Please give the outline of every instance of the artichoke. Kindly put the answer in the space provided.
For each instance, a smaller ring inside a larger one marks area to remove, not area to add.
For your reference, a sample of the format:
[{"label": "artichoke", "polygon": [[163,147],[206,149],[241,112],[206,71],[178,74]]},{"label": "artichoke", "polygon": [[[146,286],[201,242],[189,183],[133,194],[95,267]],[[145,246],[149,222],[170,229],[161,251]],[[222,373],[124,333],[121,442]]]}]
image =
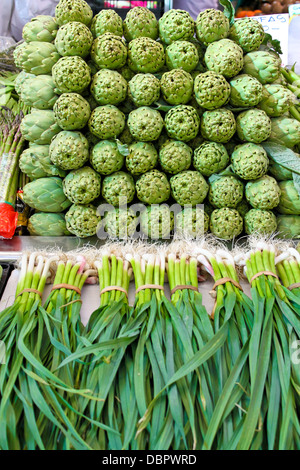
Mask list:
[{"label": "artichoke", "polygon": [[185,208],[175,216],[175,233],[185,237],[198,238],[202,237],[209,229],[209,215],[202,209],[198,207],[194,208]]},{"label": "artichoke", "polygon": [[252,143],[246,143],[236,147],[231,156],[232,170],[241,178],[245,180],[254,180],[259,178],[263,176],[267,173],[269,164],[269,160],[266,152],[262,146]]},{"label": "artichoke", "polygon": [[140,219],[141,231],[151,239],[170,239],[172,230],[174,229],[174,214],[167,205],[164,204],[160,205],[153,205],[146,208],[141,214]]},{"label": "artichoke", "polygon": [[187,72],[181,69],[173,69],[173,70],[166,72],[162,75],[161,82],[161,89],[163,97],[165,101],[172,105],[176,105],[185,104],[189,102],[192,96],[193,92],[193,87],[194,83],[191,75]]},{"label": "artichoke", "polygon": [[211,71],[207,71],[209,72],[202,73],[196,77],[194,83],[194,87],[195,97],[199,106],[206,109],[211,110],[222,107],[224,105],[228,102],[230,95],[230,85],[223,76]]},{"label": "artichoke", "polygon": [[16,67],[22,69],[26,72],[31,73],[35,75],[43,75],[51,73],[52,68],[57,62],[61,58],[55,47],[53,43],[45,42],[34,41],[26,44],[26,42],[22,43],[15,48],[13,54]]},{"label": "artichoke", "polygon": [[243,219],[237,210],[225,207],[223,208],[214,210],[211,215],[210,220],[210,232],[218,238],[226,240],[231,240],[241,234],[243,230]]},{"label": "artichoke", "polygon": [[158,160],[158,155],[157,151],[155,147],[152,143],[146,142],[135,142],[129,146],[129,153],[126,157],[126,167],[129,172],[134,176],[138,176],[148,171],[153,169],[156,165]]},{"label": "artichoke", "polygon": [[227,151],[224,145],[220,143],[205,141],[200,146],[195,149],[194,153],[193,162],[194,168],[204,175],[208,177],[215,173],[222,171],[228,165],[229,161],[229,156]]},{"label": "artichoke", "polygon": [[50,110],[40,110],[32,109],[30,114],[24,116],[21,122],[20,129],[22,134],[25,139],[31,142],[42,145],[46,145],[50,144],[51,140],[55,135],[59,133],[61,129],[55,121],[54,113]]},{"label": "artichoke", "polygon": [[279,117],[288,112],[290,108],[294,103],[296,97],[290,90],[282,85],[272,83],[274,84],[266,84],[263,88],[262,99],[259,104],[258,107],[266,112],[267,115],[271,117]]},{"label": "artichoke", "polygon": [[206,50],[204,58],[208,70],[221,74],[226,78],[230,78],[238,74],[242,70],[243,66],[243,50],[236,43],[229,39],[222,39],[209,44]]},{"label": "artichoke", "polygon": [[270,140],[274,141],[281,145],[291,148],[300,143],[300,122],[296,119],[283,116],[275,118],[271,118],[271,125]]},{"label": "artichoke", "polygon": [[26,105],[34,108],[43,110],[52,109],[55,103],[59,96],[55,93],[55,85],[52,77],[48,75],[38,75],[31,78],[26,79],[23,83],[20,88],[20,98]]},{"label": "artichoke", "polygon": [[179,105],[174,107],[167,112],[165,118],[165,126],[169,137],[176,140],[180,140],[184,142],[190,141],[196,137],[199,131],[200,124],[200,120],[199,116],[197,112],[192,106],[186,105]]},{"label": "artichoke", "polygon": [[22,86],[25,81],[31,78],[34,78],[35,76],[34,74],[28,73],[23,70],[16,76],[14,83],[14,87],[18,95],[22,94],[21,93]]},{"label": "artichoke", "polygon": [[250,181],[246,184],[245,191],[246,198],[253,208],[258,209],[267,210],[271,210],[278,206],[280,199],[281,191],[279,186],[276,180],[272,177],[268,175],[264,175],[264,176],[254,181]]},{"label": "artichoke", "polygon": [[58,99],[55,103],[53,109],[55,119],[58,125],[64,130],[78,130],[83,129],[86,125],[89,119],[91,113],[91,109],[89,104],[87,100],[83,98],[80,94],[74,93],[63,93]]},{"label": "artichoke", "polygon": [[254,51],[257,51],[264,40],[265,34],[263,26],[256,20],[252,18],[245,18],[234,22],[230,29],[229,34],[229,38],[237,43],[243,50],[246,53]]},{"label": "artichoke", "polygon": [[35,213],[29,218],[27,228],[31,236],[46,236],[50,237],[65,236],[70,235],[70,233],[66,227],[65,215],[61,213],[50,213],[43,212],[39,213]]},{"label": "artichoke", "polygon": [[264,111],[259,109],[254,108],[243,112],[238,115],[236,119],[236,128],[239,139],[242,141],[252,142],[257,144],[268,139],[271,134],[271,120]]},{"label": "artichoke", "polygon": [[168,45],[176,41],[181,40],[181,41],[185,40],[186,41],[193,38],[195,29],[195,23],[193,19],[190,14],[186,11],[178,9],[172,9],[165,12],[159,20],[159,35],[162,42]]},{"label": "artichoke", "polygon": [[64,177],[66,174],[66,172],[52,164],[49,155],[49,145],[35,145],[24,150],[20,156],[19,163],[20,170],[25,174],[31,179],[36,179],[48,176],[59,176]]},{"label": "artichoke", "polygon": [[165,54],[163,46],[158,42],[150,38],[146,37],[141,37],[132,40],[129,44],[128,49],[128,64],[131,70],[137,73],[155,73],[162,69],[164,65],[165,61]]},{"label": "artichoke", "polygon": [[53,164],[64,170],[80,169],[88,160],[89,156],[89,146],[88,141],[82,133],[77,131],[62,131],[52,139],[49,149],[50,158]]},{"label": "artichoke", "polygon": [[159,111],[153,109],[149,107],[144,106],[130,112],[127,123],[129,130],[131,134],[136,140],[141,141],[153,141],[158,139],[162,131],[164,123],[163,119]]},{"label": "artichoke", "polygon": [[279,238],[288,239],[300,239],[300,216],[294,215],[281,215],[277,216],[277,235]]},{"label": "artichoke", "polygon": [[130,98],[137,107],[146,106],[150,106],[154,103],[159,100],[160,96],[160,82],[158,78],[151,74],[148,73],[144,74],[137,74],[129,81],[128,86],[129,87],[128,92]]},{"label": "artichoke", "polygon": [[124,130],[125,126],[125,115],[116,107],[112,105],[106,105],[95,108],[92,112],[88,123],[89,131],[100,139],[104,140],[108,139],[112,139],[118,136]]},{"label": "artichoke", "polygon": [[256,78],[246,74],[240,74],[230,80],[230,105],[238,107],[255,107],[262,100],[263,94],[263,87],[261,83]]},{"label": "artichoke", "polygon": [[277,222],[276,217],[274,213],[268,210],[254,209],[250,209],[252,210],[248,211],[244,218],[244,222],[245,230],[246,234],[250,235],[255,233],[265,235],[270,235],[276,231],[277,227]]},{"label": "artichoke", "polygon": [[230,27],[228,18],[219,10],[211,8],[200,12],[196,20],[196,36],[199,41],[207,46],[208,44],[228,37]]},{"label": "artichoke", "polygon": [[256,78],[263,84],[272,83],[279,78],[281,65],[281,59],[274,53],[261,50],[248,53],[244,56],[243,73],[248,74]]},{"label": "artichoke", "polygon": [[24,202],[34,209],[44,212],[64,212],[71,204],[63,192],[63,182],[61,178],[52,176],[54,177],[47,177],[38,179],[26,184],[23,189],[23,198]]},{"label": "artichoke", "polygon": [[24,25],[22,32],[23,39],[28,43],[35,41],[45,42],[49,42],[49,43],[53,42],[56,36],[58,29],[58,24],[52,16],[46,15],[39,15],[36,17],[32,18],[29,22]]},{"label": "artichoke", "polygon": [[63,181],[63,189],[66,196],[72,203],[79,204],[88,204],[100,196],[101,190],[101,177],[91,168],[86,166],[76,170],[73,170],[67,175]]},{"label": "artichoke", "polygon": [[116,207],[128,204],[134,199],[135,193],[135,184],[132,176],[122,171],[119,171],[107,176],[103,179],[102,188],[102,195],[106,202]]},{"label": "artichoke", "polygon": [[75,56],[69,57],[62,57],[54,66],[52,70],[53,79],[60,93],[67,93],[71,92],[82,93],[89,85],[91,80],[91,76],[90,69],[86,62],[82,58]]},{"label": "artichoke", "polygon": [[90,90],[97,103],[101,105],[117,105],[123,101],[124,101],[127,96],[127,90],[128,86],[127,82],[123,76],[115,70],[102,69],[95,74],[92,80],[91,86]]},{"label": "artichoke", "polygon": [[197,48],[192,42],[186,41],[175,41],[167,47],[165,52],[166,56],[166,64],[169,70],[182,68],[184,70],[189,73],[193,71],[197,67],[199,60],[199,56]]},{"label": "artichoke", "polygon": [[118,36],[123,37],[123,22],[121,17],[114,10],[110,9],[104,9],[97,13],[93,18],[91,25],[91,31],[94,38],[96,38],[108,32]]},{"label": "artichoke", "polygon": [[219,209],[225,207],[231,208],[235,208],[243,200],[244,192],[244,187],[243,183],[233,176],[220,176],[211,183],[209,190],[209,200],[210,204]]},{"label": "artichoke", "polygon": [[137,38],[143,37],[147,37],[156,40],[158,37],[158,22],[154,13],[145,7],[135,7],[128,10],[125,19],[123,23],[124,31],[124,35],[125,39],[129,42]]},{"label": "artichoke", "polygon": [[104,231],[108,234],[110,238],[124,239],[131,238],[135,233],[136,229],[139,219],[137,215],[130,209],[115,208],[111,211],[108,211],[104,219]]},{"label": "artichoke", "polygon": [[74,22],[67,23],[60,27],[56,36],[54,44],[55,44],[57,50],[61,56],[79,56],[83,58],[87,57],[89,53],[93,43],[93,36],[91,32],[88,27],[84,24],[80,22],[72,21]]},{"label": "artichoke", "polygon": [[277,163],[272,160],[270,160],[269,169],[268,168],[268,173],[272,176],[278,181],[284,181],[291,180],[293,177],[293,172],[285,168],[281,165]]},{"label": "artichoke", "polygon": [[171,191],[169,182],[166,176],[163,172],[153,169],[140,176],[136,183],[136,190],[138,199],[145,204],[159,204],[168,200],[170,196]]},{"label": "artichoke", "polygon": [[192,159],[193,152],[191,148],[184,142],[171,139],[166,141],[160,148],[159,153],[159,162],[162,169],[164,172],[174,175],[190,168]]},{"label": "artichoke", "polygon": [[70,22],[81,22],[86,25],[89,26],[92,20],[93,14],[92,9],[86,1],[82,0],[60,0],[55,9],[55,18],[57,22],[60,26]]},{"label": "artichoke", "polygon": [[282,181],[278,183],[281,191],[280,199],[279,204],[276,209],[280,214],[300,215],[300,197],[299,193],[294,184],[293,180],[289,180],[287,181]]},{"label": "artichoke", "polygon": [[205,111],[202,117],[201,124],[201,133],[204,139],[209,140],[220,143],[227,143],[232,138],[235,133],[236,129],[236,123],[235,118],[232,112],[225,108],[220,108],[218,109],[209,111]]},{"label": "artichoke", "polygon": [[73,204],[65,215],[66,225],[67,229],[73,234],[80,238],[84,238],[94,236],[100,228],[101,221],[101,217],[97,213],[97,208],[91,204],[87,205]]},{"label": "artichoke", "polygon": [[186,170],[171,177],[170,180],[171,192],[172,196],[178,204],[183,206],[189,204],[193,205],[201,204],[204,200],[208,193],[209,187],[205,179],[199,172],[190,170]]},{"label": "artichoke", "polygon": [[102,140],[93,147],[91,151],[90,160],[93,167],[97,172],[103,175],[108,175],[121,170],[123,166],[124,162],[124,157],[119,151],[117,143],[113,141],[107,140]]},{"label": "artichoke", "polygon": [[93,43],[90,54],[93,61],[100,69],[105,68],[116,70],[122,67],[126,64],[127,56],[127,48],[123,39],[119,36],[108,32],[101,35],[96,38]]}]

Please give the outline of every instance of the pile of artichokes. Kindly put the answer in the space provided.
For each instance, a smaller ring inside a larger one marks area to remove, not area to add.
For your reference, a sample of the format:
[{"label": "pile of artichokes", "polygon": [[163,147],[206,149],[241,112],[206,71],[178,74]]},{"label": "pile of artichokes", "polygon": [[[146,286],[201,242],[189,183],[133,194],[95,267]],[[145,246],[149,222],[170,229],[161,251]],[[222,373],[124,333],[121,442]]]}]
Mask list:
[{"label": "pile of artichokes", "polygon": [[[272,160],[264,147],[265,142],[279,143],[290,149],[300,162],[297,147],[300,143],[300,122],[289,113],[297,98],[282,81],[280,56],[262,46],[266,35],[259,22],[250,18],[232,21],[221,11],[212,9],[201,12],[195,22],[187,11],[173,9],[167,12],[158,20],[148,8],[138,7],[129,10],[124,22],[114,10],[102,10],[95,17],[85,0],[59,0],[54,17],[38,16],[25,25],[23,33],[24,42],[15,49],[15,63],[21,69],[18,81],[21,99],[33,109],[22,121],[21,130],[29,145],[20,158],[20,168],[32,180],[24,187],[24,201],[36,210],[29,223],[30,233],[37,235],[64,235],[70,233],[79,237],[93,236],[103,226],[111,237],[118,237],[119,231],[132,236],[139,222],[143,233],[151,238],[168,237],[173,229],[188,236],[198,236],[208,231],[220,239],[229,240],[242,234],[281,232],[286,237],[300,237],[300,209],[299,186],[293,178],[293,173]],[[116,212],[105,217],[96,210],[103,202],[117,207]],[[131,205],[139,202],[147,206],[140,215],[130,209]],[[172,214],[169,207],[175,203],[186,207],[178,214]]]}]

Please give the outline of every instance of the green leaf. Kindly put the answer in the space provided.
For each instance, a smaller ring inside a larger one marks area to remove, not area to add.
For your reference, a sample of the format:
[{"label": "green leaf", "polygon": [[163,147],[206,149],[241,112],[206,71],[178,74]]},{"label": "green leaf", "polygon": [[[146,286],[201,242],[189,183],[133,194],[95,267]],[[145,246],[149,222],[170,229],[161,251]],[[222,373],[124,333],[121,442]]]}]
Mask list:
[{"label": "green leaf", "polygon": [[123,156],[125,157],[129,155],[130,153],[130,151],[127,144],[123,144],[119,139],[116,139],[116,141],[119,153]]},{"label": "green leaf", "polygon": [[267,153],[269,157],[275,162],[281,165],[285,168],[291,171],[300,175],[300,163],[299,165],[300,160],[298,155],[292,150],[274,142],[266,141],[261,143],[261,144]]},{"label": "green leaf", "polygon": [[224,11],[223,12],[225,16],[229,19],[230,26],[232,26],[234,24],[235,18],[235,10],[230,0],[219,0],[219,4],[224,7]]},{"label": "green leaf", "polygon": [[[300,195],[300,175],[296,173],[293,173],[293,179],[294,185],[296,189],[298,191],[299,197]],[[299,163],[300,165],[300,162]]]},{"label": "green leaf", "polygon": [[271,35],[269,33],[265,33],[265,37],[261,47],[262,48],[266,50],[273,51],[279,54],[280,54],[284,53],[282,51],[281,45],[279,40],[275,39],[273,39]]}]

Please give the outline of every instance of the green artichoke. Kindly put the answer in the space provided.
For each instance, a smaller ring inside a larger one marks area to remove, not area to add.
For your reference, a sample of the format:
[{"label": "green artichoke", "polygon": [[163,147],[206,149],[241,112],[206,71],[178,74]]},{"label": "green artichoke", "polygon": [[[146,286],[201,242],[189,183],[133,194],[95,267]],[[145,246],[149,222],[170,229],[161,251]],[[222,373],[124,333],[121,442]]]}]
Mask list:
[{"label": "green artichoke", "polygon": [[90,157],[90,160],[93,167],[97,172],[103,175],[109,175],[122,169],[124,162],[124,157],[119,151],[117,143],[113,141],[107,140],[102,140],[95,145],[92,149]]},{"label": "green artichoke", "polygon": [[146,74],[137,74],[129,81],[128,85],[129,89],[128,88],[129,97],[137,107],[146,106],[150,106],[154,103],[159,100],[160,96],[160,82],[158,78],[151,74],[147,73]]},{"label": "green artichoke", "polygon": [[253,208],[258,209],[267,210],[271,210],[278,206],[280,200],[281,190],[276,180],[272,177],[268,175],[264,175],[264,176],[254,181],[250,181],[246,184],[245,191],[246,198]]},{"label": "green artichoke", "polygon": [[101,179],[100,175],[95,172],[92,168],[86,166],[79,169],[70,171],[63,181],[63,189],[66,196],[72,203],[79,204],[88,204],[99,197],[101,192]]},{"label": "green artichoke", "polygon": [[110,211],[109,210],[105,216],[104,223],[104,228],[109,237],[115,239],[124,239],[131,238],[135,234],[136,228],[138,224],[139,218],[130,208],[126,209],[118,208],[114,208],[114,210]]},{"label": "green artichoke", "polygon": [[26,184],[23,189],[23,198],[24,202],[34,209],[44,212],[64,212],[71,204],[63,192],[63,182],[61,178],[52,176],[38,179]]},{"label": "green artichoke", "polygon": [[202,117],[201,124],[201,134],[204,139],[209,140],[220,143],[228,143],[235,133],[236,129],[236,123],[234,115],[231,111],[225,108],[220,108],[215,110],[205,111]]},{"label": "green artichoke", "polygon": [[220,143],[205,141],[200,146],[195,149],[194,153],[193,162],[194,168],[204,175],[208,177],[215,173],[222,171],[228,165],[229,161],[229,156],[227,151],[224,145]]},{"label": "green artichoke", "polygon": [[58,99],[54,105],[53,110],[55,119],[58,125],[64,130],[78,130],[83,129],[86,125],[89,119],[91,113],[91,109],[89,104],[87,100],[83,98],[80,94],[74,93],[63,93]]},{"label": "green artichoke", "polygon": [[193,208],[185,208],[175,216],[175,233],[185,237],[200,238],[208,231],[209,227],[209,215],[202,209],[198,207]]},{"label": "green artichoke", "polygon": [[125,39],[129,42],[137,38],[143,37],[147,37],[156,40],[158,37],[158,22],[154,13],[145,7],[135,7],[128,10],[125,19],[123,23],[124,31],[124,35]]},{"label": "green artichoke", "polygon": [[296,119],[283,116],[275,118],[271,118],[271,125],[270,140],[274,141],[281,145],[291,148],[300,143],[300,122]]},{"label": "green artichoke", "polygon": [[57,62],[60,58],[60,56],[56,49],[55,45],[51,43],[47,42],[33,41],[29,43],[24,42],[17,46],[14,50],[13,54],[16,67],[22,69],[26,72],[31,73],[35,75],[43,75],[51,73],[52,68]]},{"label": "green artichoke", "polygon": [[174,69],[163,74],[161,80],[161,89],[164,100],[170,104],[173,105],[187,104],[190,100],[192,96],[193,92],[193,87],[194,83],[191,75],[187,72],[181,69]]},{"label": "green artichoke", "polygon": [[237,21],[231,26],[229,33],[229,38],[237,43],[243,50],[246,53],[254,51],[257,51],[264,40],[265,36],[264,28],[258,21],[253,18],[244,18]]},{"label": "green artichoke", "polygon": [[204,200],[208,194],[209,186],[203,176],[199,172],[191,170],[186,170],[171,177],[170,180],[171,192],[172,196],[178,204],[183,206],[189,204],[193,205],[201,204]]},{"label": "green artichoke", "polygon": [[108,32],[118,36],[123,37],[123,22],[121,17],[117,13],[117,12],[111,9],[104,9],[97,13],[93,18],[91,25],[91,31],[94,38],[96,38]]},{"label": "green artichoke", "polygon": [[193,152],[191,148],[185,143],[181,141],[169,139],[159,148],[159,162],[162,169],[164,172],[174,175],[190,168],[192,159]]},{"label": "green artichoke", "polygon": [[208,70],[213,71],[224,76],[224,77],[229,78],[233,77],[241,71],[243,67],[243,50],[236,43],[229,39],[221,39],[209,44],[206,50],[204,59]]},{"label": "green artichoke", "polygon": [[128,50],[128,64],[131,70],[137,73],[155,73],[162,69],[164,65],[165,61],[165,54],[163,46],[158,42],[150,38],[146,37],[141,37],[134,39],[129,43]]},{"label": "green artichoke", "polygon": [[169,137],[176,140],[180,140],[184,142],[188,142],[196,137],[199,131],[200,124],[200,120],[199,116],[197,112],[192,106],[186,105],[179,105],[174,107],[167,112],[165,118],[165,126]]},{"label": "green artichoke", "polygon": [[259,109],[254,108],[243,112],[238,115],[236,119],[236,128],[238,136],[241,141],[253,142],[258,144],[266,140],[270,137],[271,133],[271,120],[264,111]]},{"label": "green artichoke", "polygon": [[136,191],[138,199],[145,204],[159,204],[168,200],[170,196],[170,185],[168,180],[166,176],[163,172],[153,169],[140,176],[136,183]]},{"label": "green artichoke", "polygon": [[90,89],[93,96],[99,105],[117,105],[126,99],[127,95],[127,91],[128,85],[126,80],[120,73],[115,70],[102,69],[95,74],[92,80]]},{"label": "green artichoke", "polygon": [[181,40],[181,41],[185,40],[186,41],[193,38],[195,29],[195,23],[193,19],[190,14],[186,11],[178,9],[172,9],[165,12],[159,20],[159,35],[162,42],[168,45],[176,41]]},{"label": "green artichoke", "polygon": [[32,18],[29,22],[24,25],[22,32],[23,39],[28,43],[35,41],[45,42],[49,42],[49,43],[53,42],[56,36],[59,27],[57,23],[53,17],[48,15],[39,15],[36,17]]},{"label": "green artichoke", "polygon": [[256,51],[247,53],[244,57],[243,73],[248,74],[256,78],[263,84],[272,83],[279,78],[281,65],[281,59],[274,53],[262,50]]},{"label": "green artichoke", "polygon": [[35,76],[34,74],[28,73],[23,70],[16,76],[14,83],[14,87],[18,95],[20,96],[22,87],[24,82],[29,79],[34,78]]},{"label": "green artichoke", "polygon": [[130,112],[128,118],[127,124],[131,134],[137,141],[153,141],[158,139],[162,131],[164,123],[160,112],[149,107],[144,106]]},{"label": "green artichoke", "polygon": [[230,27],[228,18],[219,10],[211,8],[200,12],[197,18],[196,23],[196,36],[199,41],[207,46],[210,42],[211,43],[228,37]]},{"label": "green artichoke", "polygon": [[182,68],[184,70],[189,73],[196,69],[199,62],[199,56],[197,48],[192,42],[188,41],[175,41],[167,47],[165,52],[166,56],[166,64],[169,70]]},{"label": "green artichoke", "polygon": [[49,145],[35,145],[24,150],[20,156],[19,163],[19,167],[21,171],[25,174],[31,179],[36,179],[48,176],[57,176],[64,177],[66,174],[66,172],[52,164],[49,155]]},{"label": "green artichoke", "polygon": [[115,70],[121,68],[126,64],[127,56],[127,48],[125,43],[123,39],[119,36],[108,32],[101,35],[96,38],[93,43],[90,54],[92,59],[99,68],[99,69],[106,68]]},{"label": "green artichoke", "polygon": [[279,238],[288,239],[300,239],[300,216],[294,215],[281,215],[277,216],[277,235]]},{"label": "green artichoke", "polygon": [[294,184],[293,180],[286,181],[282,181],[278,183],[281,191],[280,199],[279,204],[275,210],[281,214],[294,215],[300,215],[300,197],[299,193]]},{"label": "green artichoke", "polygon": [[231,240],[241,234],[243,230],[243,219],[237,210],[225,207],[223,208],[214,210],[211,215],[210,220],[210,232],[218,238],[226,240]]},{"label": "green artichoke", "polygon": [[245,230],[246,234],[250,235],[255,233],[262,235],[270,235],[276,231],[277,227],[277,222],[276,217],[274,213],[268,210],[254,209],[250,209],[252,210],[248,211],[244,218],[244,222]]},{"label": "green artichoke", "polygon": [[30,114],[24,116],[21,122],[20,129],[22,134],[25,139],[31,142],[42,145],[46,145],[50,144],[51,140],[54,136],[60,132],[60,128],[55,121],[54,114],[52,110],[42,110],[32,109]]},{"label": "green artichoke", "polygon": [[93,36],[91,32],[88,27],[84,24],[80,22],[72,21],[74,22],[67,23],[61,26],[58,31],[54,43],[58,52],[62,56],[79,56],[83,58],[87,57],[89,53],[93,43]]},{"label": "green artichoke", "polygon": [[67,236],[71,234],[66,227],[65,215],[62,213],[50,213],[43,212],[39,213],[35,213],[29,218],[27,228],[31,236],[46,236],[50,237]]},{"label": "green artichoke", "polygon": [[235,208],[243,200],[244,192],[244,187],[243,183],[233,176],[221,176],[216,179],[210,184],[209,193],[209,200],[210,204],[219,209],[225,207],[231,208]]},{"label": "green artichoke", "polygon": [[229,101],[230,93],[230,85],[223,76],[211,71],[207,71],[209,72],[202,73],[195,78],[194,85],[194,90],[196,99],[199,106],[206,109],[211,110],[222,107],[224,105]]},{"label": "green artichoke", "polygon": [[82,133],[77,131],[62,131],[52,139],[49,149],[50,158],[53,164],[64,170],[80,169],[88,160],[89,156],[89,146],[88,141]]},{"label": "green artichoke", "polygon": [[133,142],[129,147],[129,153],[126,157],[126,167],[129,172],[134,176],[138,176],[148,171],[153,169],[156,165],[158,160],[158,155],[157,151],[155,147],[152,143],[146,142]]},{"label": "green artichoke", "polygon": [[230,105],[238,107],[253,107],[257,106],[262,99],[263,95],[263,86],[256,78],[246,74],[240,74],[230,80]]},{"label": "green artichoke", "polygon": [[236,147],[231,156],[232,170],[241,178],[245,180],[254,180],[259,178],[263,176],[267,173],[269,164],[269,160],[266,152],[262,146],[252,143],[246,143]]},{"label": "green artichoke", "polygon": [[270,160],[269,169],[268,168],[268,173],[272,176],[278,181],[284,181],[291,180],[293,177],[293,172],[285,168],[281,165],[277,163],[272,160]]},{"label": "green artichoke", "polygon": [[87,2],[83,0],[60,0],[56,7],[55,12],[55,18],[57,22],[61,26],[70,22],[81,22],[88,26],[91,24],[93,13],[91,8]]},{"label": "green artichoke", "polygon": [[135,184],[132,176],[122,171],[119,171],[107,176],[103,179],[102,188],[102,195],[106,202],[114,206],[114,207],[121,206],[128,204],[134,199],[135,193]]},{"label": "green artichoke", "polygon": [[67,93],[71,92],[82,93],[89,85],[91,80],[91,76],[90,69],[86,62],[80,57],[74,56],[68,57],[62,57],[54,66],[52,70],[53,79],[60,93]]},{"label": "green artichoke", "polygon": [[92,112],[90,118],[88,122],[88,126],[91,133],[103,140],[112,139],[118,136],[124,130],[125,126],[125,115],[116,107],[112,105],[106,105],[95,108]]},{"label": "green artichoke", "polygon": [[151,239],[171,239],[171,233],[174,228],[174,214],[167,205],[163,204],[161,205],[156,205],[147,207],[141,214],[140,219],[140,224],[142,232]]},{"label": "green artichoke", "polygon": [[73,204],[65,215],[66,225],[67,229],[73,234],[80,238],[85,238],[95,236],[101,225],[101,217],[97,213],[97,208],[91,204],[87,205]]},{"label": "green artichoke", "polygon": [[37,76],[33,76],[33,78],[29,78],[24,81],[20,88],[21,92],[20,93],[21,100],[28,106],[43,110],[52,109],[55,103],[59,96],[55,93],[55,85],[53,80],[51,76],[47,75],[39,75]]},{"label": "green artichoke", "polygon": [[263,88],[262,100],[260,102],[258,106],[261,109],[265,111],[268,116],[273,117],[279,117],[288,112],[290,108],[294,103],[296,96],[289,89],[282,85],[272,83],[274,84],[266,84]]}]

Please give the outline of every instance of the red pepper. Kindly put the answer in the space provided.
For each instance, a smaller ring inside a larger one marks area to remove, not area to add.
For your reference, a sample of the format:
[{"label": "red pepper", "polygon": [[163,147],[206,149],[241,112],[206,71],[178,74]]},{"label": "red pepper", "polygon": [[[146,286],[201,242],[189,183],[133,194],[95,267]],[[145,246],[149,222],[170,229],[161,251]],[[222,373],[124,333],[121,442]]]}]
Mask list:
[{"label": "red pepper", "polygon": [[4,203],[0,203],[0,238],[2,238],[11,239],[14,235],[16,228],[17,224],[18,214],[10,204]]}]

